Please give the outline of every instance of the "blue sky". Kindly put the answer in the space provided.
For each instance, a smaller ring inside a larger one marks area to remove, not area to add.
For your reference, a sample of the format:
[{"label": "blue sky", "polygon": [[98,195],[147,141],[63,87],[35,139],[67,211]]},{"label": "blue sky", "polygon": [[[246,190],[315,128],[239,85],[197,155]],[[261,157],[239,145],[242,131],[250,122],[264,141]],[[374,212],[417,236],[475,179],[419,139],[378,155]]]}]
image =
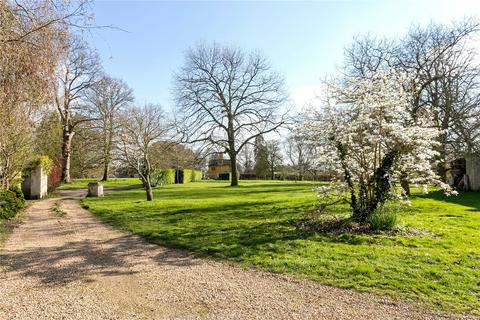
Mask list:
[{"label": "blue sky", "polygon": [[91,37],[91,44],[100,52],[106,72],[113,76],[124,79],[134,90],[138,102],[160,103],[168,109],[172,107],[171,95],[172,72],[182,66],[184,50],[201,42],[218,42],[238,46],[248,50],[258,50],[268,57],[274,68],[283,74],[293,102],[299,105],[312,98],[321,78],[335,73],[335,67],[341,64],[344,47],[349,44],[354,35],[369,33],[381,36],[402,36],[412,23],[424,25],[432,21],[448,23],[453,20],[473,15],[480,16],[480,0],[458,1],[379,1],[373,1],[295,1],[235,2],[229,1],[195,2],[133,1],[97,1],[94,5],[95,21],[100,25],[113,25],[126,31],[111,29],[99,29]]}]

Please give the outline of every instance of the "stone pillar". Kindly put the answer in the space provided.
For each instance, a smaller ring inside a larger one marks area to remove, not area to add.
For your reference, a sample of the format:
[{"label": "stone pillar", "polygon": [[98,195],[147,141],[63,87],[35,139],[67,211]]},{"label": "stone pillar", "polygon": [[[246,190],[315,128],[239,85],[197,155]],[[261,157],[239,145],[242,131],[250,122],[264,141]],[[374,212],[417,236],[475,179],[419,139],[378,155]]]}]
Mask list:
[{"label": "stone pillar", "polygon": [[92,182],[88,184],[88,196],[91,197],[102,197],[103,195],[103,185],[99,182]]},{"label": "stone pillar", "polygon": [[475,191],[480,191],[480,157],[478,156],[473,155],[469,155],[467,156],[466,157],[466,173],[468,176],[470,186],[470,190]]},{"label": "stone pillar", "polygon": [[44,197],[48,194],[48,176],[44,174],[44,169],[39,165],[31,174],[31,175],[24,180],[22,184],[22,189],[27,199],[40,199]]}]

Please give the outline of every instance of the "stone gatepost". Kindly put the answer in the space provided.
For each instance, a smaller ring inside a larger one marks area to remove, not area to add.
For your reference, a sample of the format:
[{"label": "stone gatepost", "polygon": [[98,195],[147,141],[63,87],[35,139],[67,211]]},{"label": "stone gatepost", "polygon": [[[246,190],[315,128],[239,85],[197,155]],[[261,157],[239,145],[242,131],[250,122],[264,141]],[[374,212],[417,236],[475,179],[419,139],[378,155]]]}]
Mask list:
[{"label": "stone gatepost", "polygon": [[40,199],[44,197],[48,194],[48,177],[45,173],[41,165],[40,165],[34,170],[33,170],[30,176],[24,179],[22,183],[22,189],[27,199]]},{"label": "stone gatepost", "polygon": [[475,191],[480,191],[480,157],[478,156],[473,155],[469,155],[465,157],[466,161],[466,173],[468,177],[469,182],[470,190]]},{"label": "stone gatepost", "polygon": [[103,195],[103,185],[99,182],[92,182],[88,184],[88,192],[87,196],[92,197],[102,197]]}]

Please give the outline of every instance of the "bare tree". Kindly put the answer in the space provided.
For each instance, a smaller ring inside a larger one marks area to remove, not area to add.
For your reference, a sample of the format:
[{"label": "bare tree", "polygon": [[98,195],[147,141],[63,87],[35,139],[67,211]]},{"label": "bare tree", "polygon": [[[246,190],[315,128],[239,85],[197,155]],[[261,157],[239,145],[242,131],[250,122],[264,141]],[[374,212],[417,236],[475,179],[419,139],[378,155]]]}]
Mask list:
[{"label": "bare tree", "polygon": [[279,74],[272,71],[265,58],[256,53],[247,54],[239,49],[214,44],[210,46],[202,45],[188,51],[184,66],[175,77],[175,96],[180,116],[177,120],[179,130],[183,133],[186,141],[192,143],[200,143],[228,154],[230,158],[232,175],[231,186],[238,186],[237,156],[246,144],[263,134],[276,130],[285,123],[285,115],[279,115],[280,106],[286,99],[283,79]]},{"label": "bare tree", "polygon": [[55,86],[56,91],[55,104],[60,116],[62,124],[62,182],[67,183],[71,182],[70,172],[71,152],[72,139],[75,133],[75,129],[77,125],[83,122],[92,120],[86,115],[87,111],[87,106],[84,100],[85,95],[98,79],[101,71],[101,66],[99,60],[98,55],[85,44],[81,39],[74,37],[69,42],[64,56],[58,68],[58,82]]},{"label": "bare tree", "polygon": [[174,140],[167,141],[158,142],[152,145],[152,163],[155,168],[185,168],[196,169],[201,167],[204,160],[200,154],[180,143]]},{"label": "bare tree", "polygon": [[71,176],[85,178],[94,176],[98,177],[102,170],[101,166],[102,156],[102,139],[98,135],[98,131],[89,120],[76,126],[75,134],[72,140],[71,169]]},{"label": "bare tree", "polygon": [[392,56],[395,46],[395,40],[380,39],[370,34],[363,36],[358,36],[354,37],[352,43],[344,49],[345,60],[344,61],[343,72],[347,77],[362,78],[370,77],[374,73],[377,71],[384,70],[389,67],[389,64],[392,60]]},{"label": "bare tree", "polygon": [[275,172],[282,163],[283,159],[279,141],[275,140],[271,140],[266,142],[265,146],[266,156],[266,160],[269,170],[271,180],[275,180]]},{"label": "bare tree", "polygon": [[119,143],[118,150],[119,156],[127,166],[136,171],[143,183],[146,191],[147,201],[153,201],[153,194],[151,182],[152,167],[151,158],[152,151],[154,144],[163,141],[168,140],[168,135],[171,128],[161,107],[157,105],[148,104],[141,107],[131,107],[120,114],[119,139]]},{"label": "bare tree", "polygon": [[115,133],[118,128],[117,117],[120,111],[134,101],[133,91],[126,83],[119,79],[115,79],[108,76],[104,76],[91,87],[87,94],[87,99],[92,105],[91,118],[95,119],[94,125],[100,132],[102,140],[102,150],[103,172],[102,181],[108,181],[109,167],[112,158],[112,151],[114,144]]},{"label": "bare tree", "polygon": [[314,143],[304,134],[299,130],[294,130],[288,138],[287,138],[285,147],[288,160],[295,171],[297,176],[299,180],[303,180],[306,174],[312,167],[317,157],[316,147]]}]

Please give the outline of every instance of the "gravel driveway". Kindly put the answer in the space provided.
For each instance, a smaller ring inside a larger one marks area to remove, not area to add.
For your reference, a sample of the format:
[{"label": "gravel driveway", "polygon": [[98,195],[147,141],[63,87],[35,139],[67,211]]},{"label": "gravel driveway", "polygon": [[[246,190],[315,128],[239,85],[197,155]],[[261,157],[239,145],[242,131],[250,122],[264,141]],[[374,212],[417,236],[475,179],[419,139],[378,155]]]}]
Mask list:
[{"label": "gravel driveway", "polygon": [[[0,319],[231,319],[448,319],[452,317],[419,309],[412,304],[348,290],[337,289],[306,280],[295,280],[287,276],[277,275],[239,268],[223,263],[195,257],[190,254],[147,243],[138,237],[118,231],[106,226],[79,205],[78,200],[70,197],[35,202],[29,207],[24,223],[16,228],[0,253]],[[58,202],[66,215],[54,214],[51,207]],[[78,192],[69,194],[74,197],[82,196]]]}]

